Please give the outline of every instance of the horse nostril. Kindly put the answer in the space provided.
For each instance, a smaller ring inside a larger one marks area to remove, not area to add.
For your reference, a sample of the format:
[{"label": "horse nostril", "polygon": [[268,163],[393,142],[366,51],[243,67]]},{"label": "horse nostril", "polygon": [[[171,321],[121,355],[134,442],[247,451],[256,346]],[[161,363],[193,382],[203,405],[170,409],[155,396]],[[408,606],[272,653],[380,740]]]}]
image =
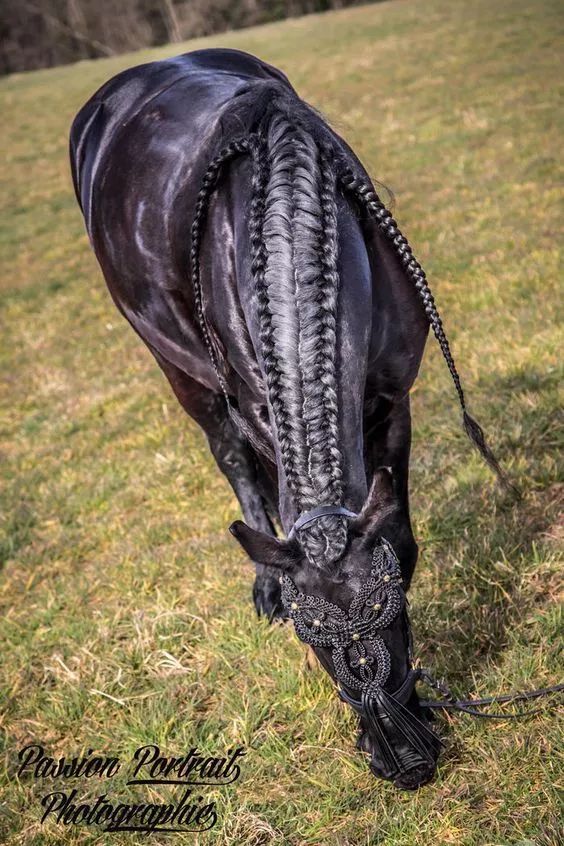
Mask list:
[{"label": "horse nostril", "polygon": [[400,789],[407,790],[415,790],[420,788],[427,784],[433,779],[435,772],[435,766],[426,764],[415,768],[401,775],[394,779],[394,785]]},{"label": "horse nostril", "polygon": [[356,747],[362,752],[369,754],[372,752],[372,747],[371,743],[370,738],[367,732],[361,731],[357,738]]}]

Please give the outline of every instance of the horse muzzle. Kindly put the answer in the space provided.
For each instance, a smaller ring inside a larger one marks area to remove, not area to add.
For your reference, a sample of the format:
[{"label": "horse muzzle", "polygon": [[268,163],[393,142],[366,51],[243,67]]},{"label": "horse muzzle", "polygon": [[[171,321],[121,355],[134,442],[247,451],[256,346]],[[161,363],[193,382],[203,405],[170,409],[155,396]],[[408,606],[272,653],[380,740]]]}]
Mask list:
[{"label": "horse muzzle", "polygon": [[377,777],[392,781],[399,789],[414,790],[428,783],[434,776],[441,745],[441,741],[431,729],[427,718],[422,715],[414,685],[419,677],[419,671],[411,669],[403,683],[393,694],[382,689],[373,691],[369,695],[364,692],[359,700],[341,689],[339,693],[342,700],[351,706],[360,715],[362,731],[357,746],[371,756],[370,769]]}]

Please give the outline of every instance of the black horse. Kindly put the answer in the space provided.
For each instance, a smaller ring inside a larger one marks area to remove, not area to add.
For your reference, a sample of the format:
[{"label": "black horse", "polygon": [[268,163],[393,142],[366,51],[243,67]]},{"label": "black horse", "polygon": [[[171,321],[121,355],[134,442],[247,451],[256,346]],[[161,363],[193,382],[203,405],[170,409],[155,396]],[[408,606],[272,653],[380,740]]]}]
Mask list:
[{"label": "black horse", "polygon": [[[72,173],[76,192],[92,244],[115,303],[152,352],[185,410],[204,430],[217,463],[235,491],[247,523],[236,521],[230,529],[257,567],[253,595],[258,614],[293,617],[299,637],[313,645],[320,660],[361,716],[360,748],[370,754],[372,771],[408,790],[426,783],[434,773],[439,747],[415,693],[405,595],[418,557],[408,506],[408,471],[411,431],[409,393],[418,372],[429,326],[438,340],[456,386],[468,434],[494,469],[499,469],[478,425],[468,416],[456,368],[424,273],[354,153],[311,107],[301,101],[282,72],[243,52],[222,49],[200,51],[130,69],[107,82],[78,113],[71,130]],[[282,526],[287,538],[278,539],[275,524]]]}]

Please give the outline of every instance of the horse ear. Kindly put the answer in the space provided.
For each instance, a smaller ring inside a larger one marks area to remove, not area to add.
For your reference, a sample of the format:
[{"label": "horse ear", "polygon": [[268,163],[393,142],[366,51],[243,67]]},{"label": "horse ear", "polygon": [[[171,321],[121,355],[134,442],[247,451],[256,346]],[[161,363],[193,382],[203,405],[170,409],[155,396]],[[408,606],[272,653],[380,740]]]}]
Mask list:
[{"label": "horse ear", "polygon": [[290,569],[295,562],[295,553],[294,544],[284,540],[280,540],[270,535],[253,529],[242,521],[236,521],[229,526],[229,530],[254,562],[268,566],[275,567],[285,570]]},{"label": "horse ear", "polygon": [[392,513],[398,506],[398,501],[394,489],[394,482],[391,468],[381,467],[374,472],[368,496],[357,518],[353,522],[354,528],[362,532],[367,532],[385,517]]}]

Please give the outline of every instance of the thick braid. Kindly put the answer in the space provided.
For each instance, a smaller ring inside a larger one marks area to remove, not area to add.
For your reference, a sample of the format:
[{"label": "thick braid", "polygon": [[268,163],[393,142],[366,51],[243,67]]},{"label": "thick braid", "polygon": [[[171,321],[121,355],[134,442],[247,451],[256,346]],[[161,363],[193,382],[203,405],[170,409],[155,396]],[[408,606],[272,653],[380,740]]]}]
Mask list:
[{"label": "thick braid", "polygon": [[[336,373],[336,307],[339,281],[337,267],[336,179],[330,150],[321,148],[307,128],[296,117],[275,109],[264,122],[262,131],[252,148],[253,176],[249,229],[251,248],[251,265],[258,305],[259,331],[263,369],[276,430],[284,476],[298,513],[320,504],[342,504],[342,456],[339,448],[337,380]],[[316,521],[298,532],[297,537],[309,561],[318,566],[330,565],[341,557],[347,538],[347,524],[343,517],[331,516]]]},{"label": "thick braid", "polygon": [[[336,366],[336,305],[338,292],[335,179],[328,174],[326,158],[323,172],[319,146],[310,132],[298,123],[294,128],[295,146],[295,163],[292,182],[292,235],[294,254],[296,309],[299,322],[298,347],[298,364],[301,381],[302,398],[301,411],[305,425],[307,453],[307,472],[311,485],[305,505],[310,508],[318,504],[342,504],[342,457],[339,447]],[[317,520],[298,532],[298,537],[310,561],[317,565],[331,564],[340,558],[346,544],[347,524],[343,517],[331,516]],[[323,232],[326,224],[329,232]]]},{"label": "thick braid", "polygon": [[269,169],[266,139],[261,134],[251,148],[253,159],[252,192],[249,226],[251,246],[251,268],[258,300],[259,330],[266,380],[285,472],[289,488],[295,498],[297,507],[301,508],[299,475],[295,468],[291,446],[291,431],[287,416],[287,408],[283,401],[282,388],[280,382],[280,368],[275,346],[275,341],[265,275],[268,257],[264,235],[264,228],[266,193],[269,176]]},{"label": "thick braid", "polygon": [[[336,312],[339,283],[337,264],[338,249],[336,207],[336,180],[329,150],[322,147],[316,150],[317,161],[315,195],[319,203],[319,229],[316,247],[315,348],[314,364],[304,366],[304,396],[313,399],[316,406],[314,413],[307,415],[312,403],[304,402],[304,417],[309,420],[308,435],[312,476],[322,503],[341,504],[343,496],[342,483],[342,454],[339,447],[338,402],[336,371]],[[325,517],[298,533],[310,560],[317,564],[332,564],[340,559],[347,543],[347,522],[343,517]]]},{"label": "thick braid", "polygon": [[365,180],[355,175],[350,168],[345,167],[340,173],[340,180],[346,191],[350,192],[367,212],[376,222],[380,230],[392,244],[409,277],[412,281],[421,298],[429,324],[438,342],[454,383],[463,415],[463,425],[467,434],[487,463],[505,486],[515,491],[514,486],[509,482],[498,461],[485,439],[485,434],[475,419],[468,413],[464,393],[458,373],[435,301],[426,279],[426,274],[414,255],[408,242],[399,229],[397,223],[381,201],[371,185]]},{"label": "thick braid", "polygon": [[288,482],[299,510],[306,508],[315,496],[308,474],[305,424],[302,415],[302,393],[299,360],[300,325],[296,305],[298,278],[295,262],[295,243],[293,227],[294,203],[293,184],[296,165],[296,149],[294,129],[283,115],[276,113],[270,119],[266,133],[269,169],[263,230],[267,255],[265,280],[278,366],[278,393],[274,398],[280,405],[285,424],[282,437],[279,441],[283,464],[291,466],[293,475]]},{"label": "thick braid", "polygon": [[[324,435],[325,421],[324,388],[321,380],[320,357],[321,314],[320,304],[321,272],[319,243],[322,231],[322,219],[319,191],[320,176],[318,162],[318,150],[313,138],[298,126],[293,129],[295,156],[291,185],[293,264],[295,283],[295,309],[298,329],[297,342],[297,361],[298,385],[301,393],[299,412],[304,420],[307,455],[306,470],[311,483],[305,504],[308,509],[321,502],[332,503],[328,497],[332,497],[328,455]],[[316,525],[303,530],[304,538],[311,529],[316,530]]]},{"label": "thick braid", "polygon": [[211,197],[216,186],[221,172],[224,165],[235,157],[248,152],[251,146],[251,140],[247,138],[230,142],[210,163],[203,177],[200,189],[197,197],[191,231],[191,248],[190,252],[191,272],[191,278],[195,301],[197,317],[207,350],[221,389],[229,407],[228,390],[224,379],[220,371],[219,366],[212,343],[204,312],[200,273],[200,248]]}]

